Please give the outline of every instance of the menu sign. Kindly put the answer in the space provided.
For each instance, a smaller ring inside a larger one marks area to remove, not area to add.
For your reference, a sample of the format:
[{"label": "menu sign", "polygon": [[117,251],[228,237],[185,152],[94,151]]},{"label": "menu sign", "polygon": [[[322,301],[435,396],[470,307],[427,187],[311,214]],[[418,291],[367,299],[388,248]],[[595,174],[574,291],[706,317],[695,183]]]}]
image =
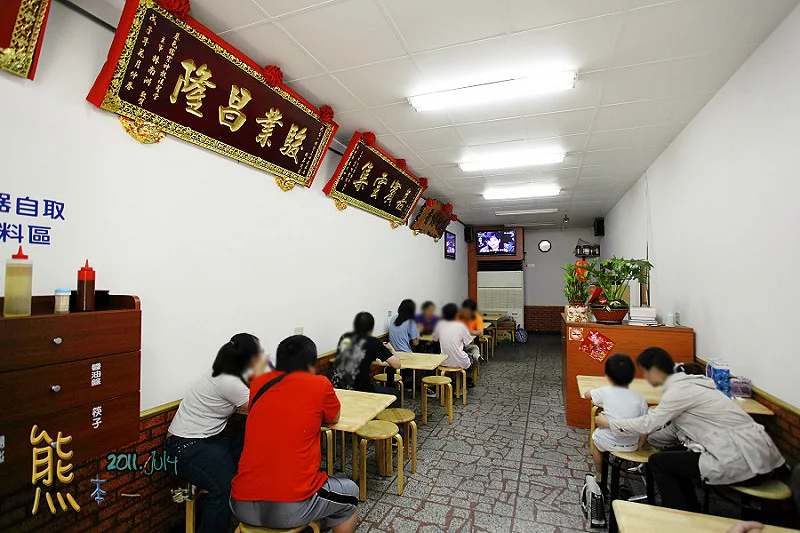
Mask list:
[{"label": "menu sign", "polygon": [[374,144],[374,134],[356,132],[352,138],[345,153],[332,177],[323,190],[328,195],[334,198],[339,209],[344,209],[349,204],[389,220],[393,227],[405,224],[427,186],[427,180],[415,176],[405,169],[404,161],[395,159]]},{"label": "menu sign", "polygon": [[330,118],[323,120],[320,111],[291,90],[278,83],[271,85],[265,80],[262,69],[191,18],[178,19],[163,9],[154,0],[128,0],[106,63],[87,99],[98,106],[123,116],[148,122],[168,133],[273,174],[286,190],[296,184],[310,186],[338,126]]},{"label": "menu sign", "polygon": [[0,68],[9,72],[32,80],[34,76],[51,2],[50,0],[3,0],[0,4]]},{"label": "menu sign", "polygon": [[417,234],[422,233],[433,237],[436,242],[441,238],[445,230],[451,221],[455,219],[455,215],[452,214],[452,205],[443,203],[432,198],[428,198],[410,228]]}]

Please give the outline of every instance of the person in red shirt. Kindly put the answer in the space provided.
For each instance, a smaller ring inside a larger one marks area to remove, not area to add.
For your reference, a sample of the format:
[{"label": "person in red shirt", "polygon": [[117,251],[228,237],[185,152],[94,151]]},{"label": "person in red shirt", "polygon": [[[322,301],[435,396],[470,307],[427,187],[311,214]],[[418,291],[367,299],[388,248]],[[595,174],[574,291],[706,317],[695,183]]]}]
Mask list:
[{"label": "person in red shirt", "polygon": [[244,448],[231,488],[231,508],[238,521],[254,526],[281,529],[299,527],[315,520],[323,530],[331,527],[334,533],[353,533],[357,525],[358,486],[351,480],[329,477],[321,470],[320,429],[323,424],[332,424],[338,421],[341,406],[330,381],[325,376],[316,376],[317,349],[313,341],[301,334],[283,339],[276,351],[276,370],[258,377],[251,383],[248,421],[246,425]]}]

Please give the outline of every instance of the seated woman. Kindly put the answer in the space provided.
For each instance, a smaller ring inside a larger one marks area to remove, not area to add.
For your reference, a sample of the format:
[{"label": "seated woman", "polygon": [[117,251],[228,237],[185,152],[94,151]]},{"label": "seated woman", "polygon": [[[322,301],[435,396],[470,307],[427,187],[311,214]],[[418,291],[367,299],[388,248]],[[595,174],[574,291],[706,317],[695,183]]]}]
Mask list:
[{"label": "seated woman", "polygon": [[235,336],[219,350],[211,370],[198,381],[184,397],[169,428],[165,444],[166,452],[177,459],[176,468],[178,477],[188,481],[199,488],[208,491],[198,532],[203,533],[215,533],[228,530],[231,514],[229,504],[231,481],[236,473],[244,440],[243,433],[223,433],[229,418],[237,408],[248,403],[249,389],[243,378],[252,371],[256,376],[263,371],[265,362],[258,338],[244,332]]},{"label": "seated woman", "polygon": [[618,436],[650,434],[670,424],[666,429],[682,443],[682,448],[660,451],[649,458],[649,466],[662,497],[662,504],[666,507],[696,512],[701,509],[694,487],[694,480],[703,480],[710,485],[722,485],[746,482],[774,470],[784,464],[784,459],[762,426],[716,388],[714,382],[704,376],[674,372],[674,361],[664,349],[649,348],[640,354],[637,361],[647,380],[653,386],[664,386],[660,404],[639,418],[610,420],[601,414],[596,417],[597,428],[609,428]]},{"label": "seated woman", "polygon": [[331,527],[334,533],[353,533],[357,524],[358,487],[351,479],[329,477],[321,470],[320,429],[323,424],[335,424],[339,419],[341,405],[330,382],[324,376],[316,376],[317,350],[313,340],[301,335],[295,335],[283,340],[276,350],[276,369],[252,381],[250,392],[250,400],[244,447],[238,471],[232,483],[231,508],[239,521],[255,526],[279,529],[300,527],[315,520],[324,531]]},{"label": "seated woman", "polygon": [[435,313],[436,311],[436,307],[434,303],[430,301],[427,301],[422,304],[421,311],[415,318],[420,334],[425,335],[431,335],[433,332],[439,320]]},{"label": "seated woman", "polygon": [[372,384],[370,373],[372,363],[376,360],[386,362],[391,368],[387,369],[388,380],[394,380],[394,369],[399,369],[401,365],[400,360],[391,344],[385,344],[372,335],[375,322],[374,318],[369,312],[360,312],[355,317],[352,332],[342,335],[339,341],[335,361],[332,368],[330,378],[335,388],[395,395],[399,399],[399,391],[393,387],[393,381],[387,381],[387,386],[376,386]]},{"label": "seated woman", "polygon": [[420,336],[418,328],[414,318],[416,309],[416,305],[413,300],[404,299],[399,306],[397,314],[391,318],[388,330],[389,340],[390,345],[398,352],[405,353],[411,352],[413,347],[418,345]]}]

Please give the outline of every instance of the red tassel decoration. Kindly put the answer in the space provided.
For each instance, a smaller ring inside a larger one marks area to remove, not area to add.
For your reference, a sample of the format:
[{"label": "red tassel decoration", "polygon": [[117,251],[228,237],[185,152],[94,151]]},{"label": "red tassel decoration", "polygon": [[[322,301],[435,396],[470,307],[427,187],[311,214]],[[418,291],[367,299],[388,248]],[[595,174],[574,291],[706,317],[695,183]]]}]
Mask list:
[{"label": "red tassel decoration", "polygon": [[458,220],[458,218],[456,214],[452,214],[451,218],[451,222],[452,221],[454,222]]},{"label": "red tassel decoration", "polygon": [[407,163],[405,159],[396,159],[396,165],[402,169],[406,169],[407,167]]},{"label": "red tassel decoration", "polygon": [[418,182],[424,187],[427,188],[428,186],[428,179],[426,178],[418,178]]},{"label": "red tassel decoration", "polygon": [[278,66],[272,65],[267,65],[264,69],[263,73],[266,83],[272,86],[276,86],[281,84],[283,79],[283,75],[282,71]]},{"label": "red tassel decoration", "polygon": [[444,208],[445,212],[450,213],[452,213],[453,209],[453,208],[452,204],[448,204],[445,204]]},{"label": "red tassel decoration", "polygon": [[362,135],[362,139],[367,146],[371,146],[375,143],[376,139],[376,137],[374,133],[370,132],[366,132]]},{"label": "red tassel decoration", "polygon": [[188,15],[190,8],[190,0],[158,0],[161,7],[177,18],[182,19]]},{"label": "red tassel decoration", "polygon": [[428,207],[433,207],[435,203],[435,200],[432,198],[427,198],[425,204]]},{"label": "red tassel decoration", "polygon": [[334,111],[331,106],[323,105],[320,109],[320,121],[323,123],[329,123],[333,121],[334,115]]}]

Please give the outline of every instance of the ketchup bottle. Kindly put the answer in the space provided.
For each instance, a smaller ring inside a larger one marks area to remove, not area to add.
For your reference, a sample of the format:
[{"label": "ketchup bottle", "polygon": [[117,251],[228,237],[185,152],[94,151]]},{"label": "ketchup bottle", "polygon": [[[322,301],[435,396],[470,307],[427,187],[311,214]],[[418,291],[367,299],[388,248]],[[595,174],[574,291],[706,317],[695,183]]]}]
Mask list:
[{"label": "ketchup bottle", "polygon": [[85,264],[78,272],[77,297],[77,311],[93,311],[95,307],[95,277],[96,273],[94,269],[90,267],[87,259]]}]

